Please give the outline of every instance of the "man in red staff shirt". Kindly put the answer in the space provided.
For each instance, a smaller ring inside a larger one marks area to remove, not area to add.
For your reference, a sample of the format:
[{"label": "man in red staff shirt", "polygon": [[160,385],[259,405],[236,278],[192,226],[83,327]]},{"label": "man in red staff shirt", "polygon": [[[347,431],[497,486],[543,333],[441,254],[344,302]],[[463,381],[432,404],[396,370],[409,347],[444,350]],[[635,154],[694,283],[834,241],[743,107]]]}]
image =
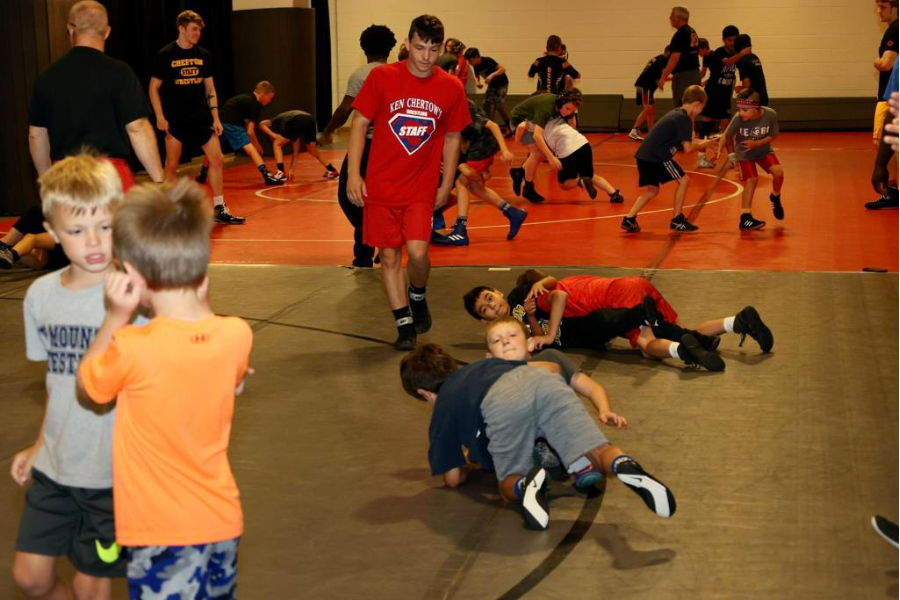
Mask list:
[{"label": "man in red staff shirt", "polygon": [[[415,349],[417,334],[429,331],[432,321],[425,297],[430,265],[428,249],[431,232],[431,216],[434,209],[446,203],[454,183],[461,133],[470,120],[464,88],[458,79],[434,67],[444,38],[444,29],[440,20],[430,15],[422,15],[413,20],[405,44],[410,53],[408,60],[374,68],[353,103],[354,113],[348,149],[348,198],[364,210],[364,243],[380,249],[384,285],[398,330],[395,349],[405,351]],[[367,172],[364,178],[359,173],[367,126],[374,127]],[[406,290],[401,263],[403,246],[407,249],[409,286]]]}]

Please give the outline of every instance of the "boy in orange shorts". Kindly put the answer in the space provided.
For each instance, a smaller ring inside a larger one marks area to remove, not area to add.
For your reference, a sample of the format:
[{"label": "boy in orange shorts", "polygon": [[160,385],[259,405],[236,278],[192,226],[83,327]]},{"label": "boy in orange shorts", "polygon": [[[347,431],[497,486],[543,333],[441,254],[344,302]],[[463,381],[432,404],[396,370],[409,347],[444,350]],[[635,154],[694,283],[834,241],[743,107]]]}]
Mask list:
[{"label": "boy in orange shorts", "polygon": [[742,198],[742,212],[739,224],[740,230],[752,230],[764,227],[766,222],[754,218],[751,213],[751,207],[758,180],[757,165],[771,175],[773,179],[770,201],[774,217],[779,221],[785,217],[780,195],[784,179],[784,172],[771,146],[771,142],[777,137],[779,131],[776,112],[769,107],[761,106],[759,93],[750,88],[746,88],[739,93],[737,99],[738,113],[732,120],[718,144],[718,154],[723,153],[728,138],[733,140],[741,173],[741,181],[745,183]]},{"label": "boy in orange shorts", "polygon": [[[235,395],[242,390],[253,337],[248,323],[238,318],[215,316],[207,301],[211,219],[203,191],[194,183],[183,180],[173,187],[144,185],[132,190],[113,220],[113,246],[126,272],[109,272],[105,284],[108,312],[78,368],[78,388],[100,405],[116,401],[117,411],[112,440],[113,485],[117,543],[128,547],[127,576],[131,598],[234,598],[237,584],[237,551],[243,523],[239,493],[227,458]],[[149,307],[156,317],[141,329],[126,325],[140,304]]]},{"label": "boy in orange shorts", "polygon": [[[431,232],[432,211],[447,203],[454,181],[462,131],[470,121],[464,88],[458,79],[435,67],[444,35],[443,23],[433,15],[423,15],[413,20],[405,44],[411,53],[407,60],[380,67],[371,72],[353,103],[354,114],[347,154],[348,170],[347,195],[354,205],[363,207],[363,240],[367,245],[380,248],[383,282],[398,331],[394,349],[407,351],[415,347],[418,333],[426,333],[431,327],[431,317],[425,297],[430,265],[428,249]],[[372,144],[365,179],[359,174],[366,130],[371,122],[373,129]],[[407,249],[409,285],[406,289],[401,263],[403,246]]]}]

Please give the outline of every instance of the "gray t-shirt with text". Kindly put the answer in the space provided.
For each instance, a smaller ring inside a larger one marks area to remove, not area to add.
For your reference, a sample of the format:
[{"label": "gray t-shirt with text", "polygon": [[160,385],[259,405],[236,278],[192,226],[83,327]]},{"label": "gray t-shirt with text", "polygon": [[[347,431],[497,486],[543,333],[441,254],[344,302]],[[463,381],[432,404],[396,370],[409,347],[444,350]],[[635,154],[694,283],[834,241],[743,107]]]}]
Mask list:
[{"label": "gray t-shirt with text", "polygon": [[739,114],[734,117],[726,130],[725,135],[733,140],[738,160],[759,160],[773,152],[770,142],[747,151],[743,147],[742,142],[749,140],[758,140],[771,136],[777,136],[779,132],[776,112],[772,109],[767,107],[761,107],[763,113],[758,119],[750,120],[743,120]]}]

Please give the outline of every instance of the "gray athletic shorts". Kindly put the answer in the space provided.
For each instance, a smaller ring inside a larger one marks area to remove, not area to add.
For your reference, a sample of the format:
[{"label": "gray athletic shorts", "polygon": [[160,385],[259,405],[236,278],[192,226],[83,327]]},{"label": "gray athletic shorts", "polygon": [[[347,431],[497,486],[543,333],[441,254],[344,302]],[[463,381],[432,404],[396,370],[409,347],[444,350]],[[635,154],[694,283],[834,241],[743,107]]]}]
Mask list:
[{"label": "gray athletic shorts", "polygon": [[562,377],[539,367],[523,366],[508,372],[497,380],[486,395],[481,408],[486,424],[486,433],[489,439],[488,451],[492,454],[498,481],[512,474],[525,475],[532,468],[534,443],[538,437],[544,437],[557,452],[564,465],[569,465],[592,449],[608,443],[596,420],[587,410],[572,388],[563,381]]},{"label": "gray athletic shorts", "polygon": [[690,86],[700,84],[700,71],[696,69],[680,72],[672,75],[672,89],[673,99],[675,107],[680,107],[682,104],[682,97],[686,89]]}]

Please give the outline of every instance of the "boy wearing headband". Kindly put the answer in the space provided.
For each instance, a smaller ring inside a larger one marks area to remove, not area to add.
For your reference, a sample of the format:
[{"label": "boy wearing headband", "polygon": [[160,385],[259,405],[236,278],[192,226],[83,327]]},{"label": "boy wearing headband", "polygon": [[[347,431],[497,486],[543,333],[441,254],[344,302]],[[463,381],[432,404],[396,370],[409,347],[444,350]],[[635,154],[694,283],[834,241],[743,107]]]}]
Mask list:
[{"label": "boy wearing headband", "polygon": [[783,170],[771,146],[771,142],[779,133],[776,111],[760,105],[760,95],[750,87],[739,92],[737,99],[738,114],[733,118],[724,135],[719,141],[718,154],[722,153],[728,138],[733,140],[737,155],[744,189],[742,199],[742,213],[739,226],[741,230],[750,230],[762,228],[766,222],[754,218],[751,213],[752,200],[758,181],[757,164],[773,177],[772,191],[770,199],[774,217],[778,220],[785,218],[780,196],[784,178]]}]

